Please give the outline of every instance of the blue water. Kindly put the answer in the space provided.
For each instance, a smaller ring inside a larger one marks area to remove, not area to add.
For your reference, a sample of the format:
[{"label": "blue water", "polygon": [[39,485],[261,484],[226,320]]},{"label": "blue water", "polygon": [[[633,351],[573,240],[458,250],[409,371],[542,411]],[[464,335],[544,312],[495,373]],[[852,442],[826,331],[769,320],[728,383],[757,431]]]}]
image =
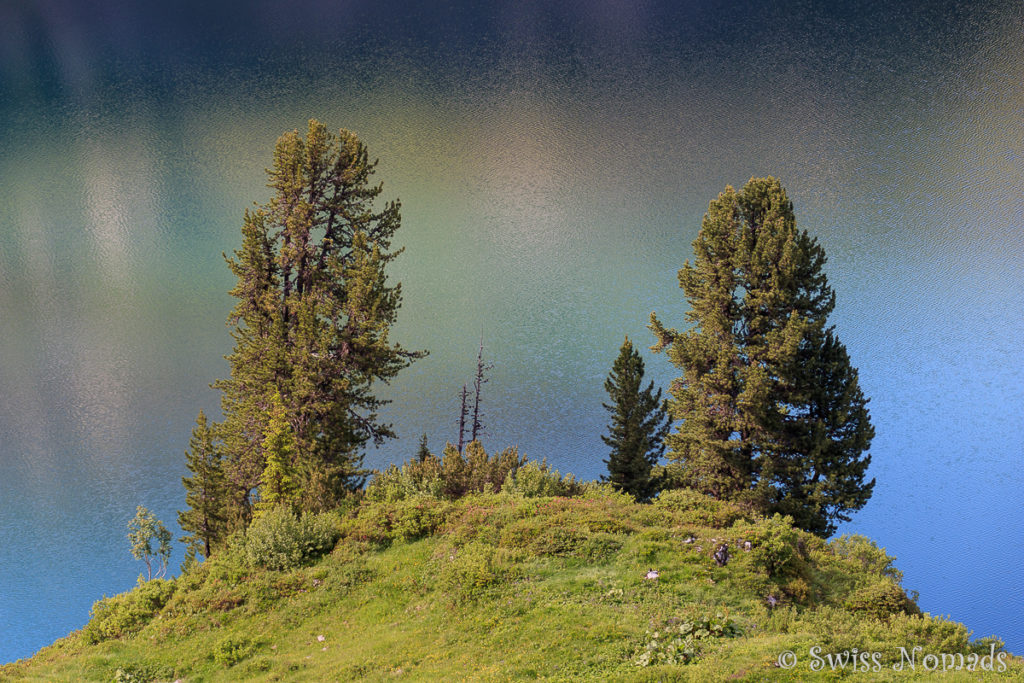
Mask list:
[{"label": "blue water", "polygon": [[[142,503],[171,526],[183,502],[183,454],[197,410],[217,415],[219,399],[208,383],[226,373],[230,276],[220,254],[236,247],[243,209],[268,197],[263,174],[276,137],[313,117],[358,132],[378,158],[386,196],[402,198],[405,253],[393,266],[406,297],[395,338],[431,352],[387,389],[399,440],[367,455],[371,467],[409,458],[424,430],[435,450],[456,436],[457,390],[471,378],[481,332],[496,368],[484,394],[488,448],[513,444],[585,479],[599,476],[606,456],[602,384],[625,333],[644,346],[648,313],[681,327],[686,306],[675,282],[708,202],[725,186],[770,173],[783,179],[801,223],[823,242],[839,304],[832,318],[859,371],[876,430],[871,473],[878,480],[873,499],[842,531],[868,534],[895,555],[923,609],[965,622],[978,635],[999,634],[1015,652],[1024,651],[1022,488],[1024,297],[1024,50],[1019,39],[1024,16],[1020,3],[638,3],[449,3],[439,8],[404,3],[295,1],[230,4],[30,1],[0,5],[0,663],[23,657],[84,624],[94,599],[129,589],[143,567],[129,556],[125,525]],[[648,355],[648,370],[664,386],[677,374],[664,358]]]}]

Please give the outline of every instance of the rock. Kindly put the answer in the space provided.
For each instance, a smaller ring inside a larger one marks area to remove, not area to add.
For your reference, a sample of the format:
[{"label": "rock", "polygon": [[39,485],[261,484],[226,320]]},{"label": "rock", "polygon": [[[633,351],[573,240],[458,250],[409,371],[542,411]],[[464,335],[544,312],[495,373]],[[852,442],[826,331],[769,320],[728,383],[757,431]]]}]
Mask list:
[{"label": "rock", "polygon": [[752,545],[750,541],[748,540],[743,542],[743,546],[742,546],[744,551],[748,552],[752,549]]},{"label": "rock", "polygon": [[659,578],[659,574],[658,570],[652,568],[645,574],[645,579],[650,580],[656,580]]},{"label": "rock", "polygon": [[725,566],[728,562],[730,558],[728,551],[728,544],[720,544],[713,556],[718,566]]},{"label": "rock", "polygon": [[323,635],[318,635],[317,637],[317,641],[320,642],[324,642],[325,640],[325,636]]},{"label": "rock", "polygon": [[778,599],[773,595],[769,594],[767,597],[767,602],[770,608],[774,608],[778,603]]}]

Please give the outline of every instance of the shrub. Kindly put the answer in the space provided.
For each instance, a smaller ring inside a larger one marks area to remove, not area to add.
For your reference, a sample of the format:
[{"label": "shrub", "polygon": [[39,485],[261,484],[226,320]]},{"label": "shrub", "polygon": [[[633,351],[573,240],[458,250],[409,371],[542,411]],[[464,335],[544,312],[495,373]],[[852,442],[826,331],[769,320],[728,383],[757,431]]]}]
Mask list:
[{"label": "shrub", "polygon": [[894,614],[900,613],[913,615],[920,614],[919,608],[906,594],[904,590],[891,579],[884,579],[873,584],[858,589],[847,599],[845,606],[849,611],[865,613],[879,619],[887,619]]},{"label": "shrub", "polygon": [[603,533],[598,533],[589,537],[579,548],[577,554],[578,556],[593,562],[599,562],[613,557],[622,548],[623,542],[614,535]]},{"label": "shrub", "polygon": [[530,548],[536,555],[559,556],[576,556],[583,545],[584,546],[589,536],[586,532],[569,527],[550,527],[544,529],[534,540]]},{"label": "shrub", "polygon": [[425,495],[420,494],[394,505],[394,514],[391,532],[391,537],[409,541],[418,539],[432,534],[443,525],[446,520],[451,504]]},{"label": "shrub", "polygon": [[175,677],[175,672],[172,667],[147,664],[130,663],[119,666],[114,673],[114,683],[148,683],[158,680],[173,680]]},{"label": "shrub", "polygon": [[508,551],[477,542],[471,542],[459,548],[449,548],[442,552],[442,566],[439,576],[439,587],[455,602],[473,601],[489,588],[506,582],[516,577],[516,567],[510,562],[511,556]]},{"label": "shrub", "polygon": [[526,463],[526,458],[518,454],[518,450],[514,446],[489,456],[478,440],[466,445],[464,455],[449,443],[444,450],[441,471],[441,477],[444,483],[444,495],[453,500],[472,492],[499,491],[509,474],[517,470]]},{"label": "shrub", "polygon": [[786,570],[791,569],[797,555],[796,548],[800,533],[792,527],[792,518],[776,514],[753,527],[753,546],[751,554],[753,564],[764,571],[770,577],[774,577],[784,574]]},{"label": "shrub", "polygon": [[107,639],[118,638],[137,632],[170,600],[176,590],[174,580],[155,579],[143,582],[140,577],[140,583],[135,590],[97,601],[91,609],[91,619],[83,629],[83,636],[87,642],[95,644]]},{"label": "shrub", "polygon": [[557,470],[550,469],[545,460],[539,462],[531,461],[508,473],[501,488],[501,492],[513,496],[530,498],[578,495],[580,488],[572,474],[568,474],[563,478]]},{"label": "shrub", "polygon": [[688,488],[681,488],[661,492],[653,502],[656,507],[673,511],[679,514],[683,523],[710,527],[723,528],[731,526],[734,522],[745,519],[749,519],[749,515],[744,509],[734,502],[715,499]]},{"label": "shrub", "polygon": [[255,644],[250,639],[242,637],[243,638],[228,638],[221,641],[216,645],[213,655],[215,662],[224,667],[230,667],[250,656],[255,651]]},{"label": "shrub", "polygon": [[252,567],[258,566],[273,570],[285,570],[294,568],[329,553],[334,547],[340,535],[328,514],[297,516],[285,507],[276,507],[262,514],[252,523],[245,535],[244,552],[248,564]]},{"label": "shrub", "polygon": [[424,495],[438,498],[443,495],[445,486],[442,476],[442,462],[436,457],[431,455],[423,460],[410,460],[401,467],[391,465],[382,472],[377,473],[367,486],[365,496],[367,500],[378,502],[396,502],[410,497]]},{"label": "shrub", "polygon": [[701,617],[694,619],[671,618],[655,631],[648,631],[646,641],[635,656],[634,663],[641,667],[663,664],[670,665],[678,665],[691,663],[699,656],[709,642],[719,638],[740,636],[740,631],[731,619],[721,613],[717,613],[714,617]]},{"label": "shrub", "polygon": [[829,544],[835,555],[859,564],[864,570],[891,578],[898,583],[902,581],[903,576],[901,572],[893,566],[896,558],[887,555],[884,549],[877,546],[875,542],[861,535],[843,535]]}]

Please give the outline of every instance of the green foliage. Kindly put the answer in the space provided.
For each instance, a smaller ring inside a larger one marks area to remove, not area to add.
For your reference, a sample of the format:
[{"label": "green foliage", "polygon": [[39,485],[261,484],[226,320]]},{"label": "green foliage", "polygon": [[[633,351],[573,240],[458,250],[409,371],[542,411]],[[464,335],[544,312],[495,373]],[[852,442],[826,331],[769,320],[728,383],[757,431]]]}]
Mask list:
[{"label": "green foliage", "polygon": [[669,431],[670,423],[661,395],[661,389],[655,390],[653,381],[643,389],[644,362],[627,337],[604,384],[611,404],[601,404],[610,414],[608,434],[601,437],[604,443],[612,449],[608,459],[604,461],[608,468],[608,480],[619,490],[630,494],[640,501],[649,500],[657,490],[659,484],[652,479],[651,472],[665,448],[663,441]]},{"label": "green foliage", "polygon": [[262,445],[266,460],[266,464],[261,477],[260,500],[257,506],[257,513],[280,506],[285,506],[295,509],[298,503],[299,486],[296,480],[295,455],[295,441],[293,431],[287,419],[287,412],[282,401],[280,392],[274,391],[269,410],[269,420],[264,430],[264,437]]},{"label": "green foliage", "polygon": [[792,525],[792,518],[782,517],[777,513],[754,527],[751,555],[754,565],[765,572],[768,577],[777,577],[783,575],[792,565],[798,555],[796,546],[799,538],[799,533]]},{"label": "green foliage", "polygon": [[158,579],[141,582],[135,590],[97,601],[92,607],[90,614],[91,618],[81,632],[87,642],[95,643],[114,638],[120,638],[133,634],[143,627],[174,595],[176,586],[173,580]]},{"label": "green foliage", "polygon": [[857,564],[864,570],[893,579],[897,584],[902,581],[903,575],[894,565],[896,558],[887,555],[883,548],[879,548],[875,542],[861,535],[844,535],[831,541],[830,546],[834,554],[839,557],[845,558]]},{"label": "green foliage", "polygon": [[691,663],[716,639],[737,637],[742,633],[735,623],[719,611],[714,617],[700,617],[692,619],[671,618],[654,631],[647,631],[645,643],[634,656],[635,666],[644,667],[656,665],[683,665]]},{"label": "green foliage", "polygon": [[514,556],[509,551],[478,542],[472,542],[460,547],[450,547],[442,550],[440,558],[441,568],[438,579],[438,586],[454,602],[472,601],[481,597],[490,589],[505,584],[518,576],[518,572],[512,560]]},{"label": "green foliage", "polygon": [[855,368],[826,321],[836,302],[823,270],[827,258],[815,239],[797,228],[793,208],[779,182],[773,178],[752,179],[738,192],[729,187],[711,202],[694,245],[695,260],[679,270],[679,283],[690,305],[685,333],[664,326],[652,313],[650,327],[656,338],[655,351],[668,350],[669,360],[684,372],[673,385],[669,411],[680,427],[666,438],[669,462],[664,479],[672,484],[691,487],[720,499],[736,500],[764,513],[778,512],[792,516],[800,527],[825,537],[835,531],[837,521],[849,521],[849,512],[863,508],[875,483],[865,481],[873,432]]},{"label": "green foliage", "polygon": [[884,579],[858,589],[845,601],[845,607],[851,611],[866,613],[878,619],[885,619],[897,613],[916,615],[921,613],[919,609],[900,586],[890,579]]},{"label": "green foliage", "polygon": [[376,385],[389,381],[423,353],[407,351],[389,338],[401,303],[401,286],[388,284],[385,269],[400,253],[390,245],[402,219],[397,201],[374,207],[383,188],[371,180],[376,166],[355,134],[343,130],[333,136],[322,123],[311,119],[304,139],[296,130],[279,137],[267,178],[274,194],[269,202],[244,215],[242,245],[227,262],[237,281],[230,293],[237,302],[228,319],[236,345],[229,357],[231,376],[214,383],[222,392],[223,423],[220,430],[231,488],[232,530],[243,529],[251,517],[251,492],[261,484],[263,500],[274,504],[297,499],[300,510],[326,511],[364,483],[363,452],[369,442],[379,445],[396,434],[378,415],[386,402],[375,395]]},{"label": "green foliage", "polygon": [[459,452],[453,445],[447,444],[442,458],[441,478],[444,483],[444,495],[450,499],[455,499],[472,492],[499,491],[509,474],[517,470],[527,462],[526,456],[520,456],[515,446],[489,456],[479,441],[471,441],[465,448],[464,454]]},{"label": "green foliage", "polygon": [[427,495],[439,498],[444,494],[445,482],[442,476],[442,461],[429,453],[422,459],[417,458],[408,462],[401,467],[390,465],[382,472],[377,472],[366,486],[365,496],[367,500],[375,502],[396,502],[412,496]]},{"label": "green foliage", "polygon": [[276,507],[259,516],[245,534],[244,553],[250,567],[261,567],[273,570],[285,570],[295,568],[330,552],[334,547],[340,535],[330,516],[325,514],[307,514],[300,517],[285,507]]},{"label": "green foliage", "polygon": [[194,559],[197,552],[208,558],[214,549],[222,546],[227,537],[227,483],[223,468],[223,457],[219,447],[216,443],[213,431],[204,413],[200,410],[190,441],[190,446],[186,454],[186,465],[192,476],[181,479],[186,490],[186,503],[190,509],[178,512],[178,525],[189,534],[180,539],[186,543],[190,557]]},{"label": "green foliage", "polygon": [[580,487],[571,473],[562,477],[558,471],[548,467],[546,459],[540,462],[531,461],[514,470],[509,472],[501,488],[502,493],[513,496],[529,498],[564,496],[573,496],[579,493]]},{"label": "green foliage", "polygon": [[662,491],[654,501],[656,507],[678,512],[681,519],[684,523],[723,528],[731,525],[737,521],[751,518],[750,514],[734,502],[729,501],[717,500],[692,489],[683,488],[666,491]]},{"label": "green foliage", "polygon": [[[245,535],[237,533],[225,548],[172,582],[144,581],[132,592],[100,602],[88,627],[26,661],[0,667],[0,678],[65,682],[113,680],[117,668],[139,680],[337,680],[384,679],[447,680],[461,677],[578,680],[837,680],[840,676],[815,677],[806,667],[789,678],[774,665],[780,651],[793,650],[805,664],[811,644],[826,652],[879,651],[886,665],[900,661],[899,647],[921,646],[928,652],[986,655],[1001,642],[971,640],[963,624],[892,609],[901,597],[891,576],[890,558],[865,539],[851,538],[829,542],[790,527],[783,517],[738,522],[726,528],[680,522],[690,506],[641,505],[605,484],[576,497],[523,498],[500,494],[470,494],[452,502],[420,494],[394,502],[368,501],[330,515],[347,531],[344,543],[312,565],[282,572],[249,565]],[[1024,662],[1009,658],[1007,673],[971,680],[1022,680]],[[357,540],[350,532],[373,528],[389,541],[377,547]],[[733,556],[725,567],[717,566],[710,554],[725,543]],[[773,538],[784,544],[768,559],[754,555],[759,543],[771,548]],[[891,672],[886,680],[915,679],[913,674]],[[661,571],[656,581],[643,578],[650,567]],[[772,609],[765,602],[770,593],[780,600]],[[636,666],[646,652],[648,666]],[[120,642],[90,644],[116,637]]]},{"label": "green foliage", "polygon": [[161,577],[165,575],[171,551],[171,535],[164,525],[146,508],[138,505],[136,515],[128,524],[128,537],[133,558],[145,562],[147,569],[147,578],[152,580],[154,573],[154,562],[158,563],[156,567],[156,576]]},{"label": "green foliage", "polygon": [[114,683],[149,683],[161,680],[175,680],[175,670],[172,666],[140,663],[127,663],[117,667],[114,673]]},{"label": "green foliage", "polygon": [[218,642],[213,652],[215,662],[226,668],[231,667],[252,655],[256,649],[256,645],[252,640],[243,637],[239,638],[233,637],[229,637]]}]

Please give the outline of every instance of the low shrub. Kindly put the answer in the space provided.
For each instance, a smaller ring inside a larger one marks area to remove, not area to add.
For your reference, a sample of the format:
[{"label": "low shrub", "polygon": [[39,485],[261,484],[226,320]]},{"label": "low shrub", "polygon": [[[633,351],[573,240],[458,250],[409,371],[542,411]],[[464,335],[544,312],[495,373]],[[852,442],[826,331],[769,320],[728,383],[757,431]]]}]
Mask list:
[{"label": "low shrub", "polygon": [[140,582],[135,590],[97,601],[91,609],[91,619],[83,629],[82,634],[86,641],[94,644],[108,639],[119,638],[135,633],[148,623],[156,613],[164,607],[175,593],[175,580],[155,579],[146,582],[140,578]]},{"label": "low shrub", "polygon": [[391,465],[382,472],[376,473],[366,488],[365,499],[375,502],[395,502],[411,497],[424,495],[436,498],[443,496],[445,486],[442,476],[442,461],[435,456],[431,455],[422,460],[411,460],[400,467]]},{"label": "low shrub", "polygon": [[592,535],[583,543],[578,547],[577,555],[582,558],[592,562],[598,562],[612,558],[620,551],[623,545],[622,541],[614,535],[605,533],[598,533]]},{"label": "low shrub", "polygon": [[174,680],[176,675],[173,667],[150,664],[128,663],[118,666],[114,673],[113,683],[149,683],[159,680]]},{"label": "low shrub", "polygon": [[730,618],[720,612],[713,617],[700,617],[693,619],[671,618],[664,623],[657,630],[647,632],[644,644],[634,656],[634,664],[641,667],[657,665],[680,665],[692,663],[715,639],[740,636],[740,630]]},{"label": "low shrub", "polygon": [[242,636],[241,638],[227,638],[219,642],[214,649],[213,655],[214,661],[225,668],[233,666],[251,655],[255,650],[255,643],[251,640]]},{"label": "low shrub", "polygon": [[297,516],[286,507],[276,507],[262,514],[253,522],[245,534],[244,553],[247,563],[252,567],[262,567],[273,570],[285,570],[295,568],[329,553],[334,547],[340,535],[330,516],[325,514]]},{"label": "low shrub", "polygon": [[454,602],[467,602],[477,599],[489,588],[505,583],[517,577],[519,573],[514,563],[515,555],[507,550],[476,542],[471,542],[459,548],[451,547],[442,550],[440,554],[441,568],[438,578],[438,586]]},{"label": "low shrub", "polygon": [[902,581],[903,575],[893,564],[897,558],[887,555],[884,548],[879,548],[875,542],[861,535],[844,535],[830,542],[829,546],[835,555],[860,565],[860,568],[879,575],[889,577],[898,583]]},{"label": "low shrub", "polygon": [[792,518],[776,514],[751,527],[752,544],[751,557],[754,566],[765,572],[768,577],[776,577],[790,573],[797,558],[797,545],[800,533],[792,527]]},{"label": "low shrub", "polygon": [[540,462],[531,461],[508,473],[500,491],[510,496],[530,498],[579,495],[581,488],[571,473],[562,477],[558,471],[550,468],[545,459]]},{"label": "low shrub", "polygon": [[654,501],[656,507],[676,512],[682,523],[717,528],[726,528],[738,521],[751,518],[748,512],[734,502],[715,499],[688,488],[681,488],[661,492]]},{"label": "low shrub", "polygon": [[897,613],[916,615],[921,613],[919,609],[902,588],[891,579],[884,579],[875,583],[858,589],[846,600],[845,606],[849,611],[864,613],[879,619],[887,619]]}]

